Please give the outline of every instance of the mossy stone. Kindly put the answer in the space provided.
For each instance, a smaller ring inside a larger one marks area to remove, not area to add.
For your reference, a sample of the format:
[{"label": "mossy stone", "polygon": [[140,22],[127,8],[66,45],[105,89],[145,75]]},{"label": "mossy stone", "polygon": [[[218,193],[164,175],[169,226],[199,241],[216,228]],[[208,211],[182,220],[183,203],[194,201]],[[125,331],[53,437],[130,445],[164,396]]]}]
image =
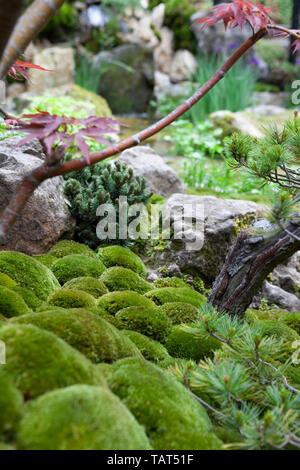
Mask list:
[{"label": "mossy stone", "polygon": [[64,284],[70,280],[75,278],[88,276],[89,277],[99,278],[106,268],[100,260],[83,255],[69,255],[58,259],[52,264],[51,269],[58,281],[62,284]]},{"label": "mossy stone", "polygon": [[189,287],[187,283],[180,278],[173,276],[175,277],[167,277],[158,279],[153,282],[155,288],[173,287],[176,288],[183,287],[187,288]]},{"label": "mossy stone", "polygon": [[30,312],[30,309],[20,295],[12,290],[2,286],[0,286],[0,313],[4,316],[8,318],[15,317],[13,316],[23,315]]},{"label": "mossy stone", "polygon": [[111,390],[120,397],[123,402],[129,409],[138,421],[145,429],[151,444],[155,450],[195,450],[203,450],[220,449],[222,443],[211,431],[211,425],[205,409],[189,393],[177,380],[155,365],[142,359],[130,359],[119,360],[112,366],[113,370],[112,374],[108,379]]},{"label": "mossy stone", "polygon": [[149,450],[151,447],[143,429],[121,401],[106,388],[84,385],[76,385],[48,393],[32,401],[28,406],[20,427],[18,438],[18,448],[26,450]]},{"label": "mossy stone", "polygon": [[115,315],[119,311],[127,307],[133,306],[140,307],[144,307],[152,310],[155,308],[155,304],[150,300],[146,298],[142,295],[135,292],[129,291],[116,291],[103,295],[98,301],[98,307],[99,307],[105,310],[110,314]]},{"label": "mossy stone", "polygon": [[110,363],[125,357],[140,357],[139,349],[127,338],[124,338],[117,329],[102,318],[84,309],[75,309],[71,311],[56,310],[45,312],[28,314],[18,318],[14,321],[19,324],[30,324],[53,333],[65,341],[71,346],[83,354],[94,363],[106,362]]},{"label": "mossy stone", "polygon": [[58,282],[51,270],[35,259],[22,253],[6,251],[2,251],[0,254],[0,272],[6,274],[19,284],[22,287],[32,290],[35,295],[42,300],[46,300],[51,293],[60,287]]},{"label": "mossy stone", "polygon": [[124,325],[126,329],[136,331],[150,337],[155,340],[163,342],[171,331],[171,322],[167,316],[162,312],[160,312],[155,309],[150,309],[146,307],[140,307],[132,306],[121,310],[116,314],[116,318],[120,320]]},{"label": "mossy stone", "polygon": [[15,384],[27,400],[51,390],[64,387],[78,383],[82,383],[94,385],[103,385],[104,379],[91,362],[84,356],[55,335],[47,331],[43,330],[31,325],[11,324],[5,324],[0,329],[0,338],[6,345],[6,364],[1,367],[10,374],[13,379]]},{"label": "mossy stone", "polygon": [[281,317],[280,320],[281,321],[286,325],[296,331],[297,334],[300,335],[300,312],[297,312],[293,313],[289,313]]},{"label": "mossy stone", "polygon": [[0,439],[9,440],[13,438],[16,432],[18,424],[22,416],[23,408],[23,399],[22,395],[16,387],[13,382],[10,376],[1,368],[0,371]]},{"label": "mossy stone", "polygon": [[49,296],[48,300],[48,304],[51,305],[64,308],[83,308],[96,307],[96,301],[94,297],[86,292],[78,290],[72,289],[60,289]]},{"label": "mossy stone", "polygon": [[277,338],[282,339],[286,341],[294,341],[300,338],[297,332],[284,323],[279,321],[274,321],[266,320],[264,321],[257,321],[255,325],[259,327],[262,331],[263,335],[268,336],[273,336]]},{"label": "mossy stone", "polygon": [[47,253],[45,254],[37,255],[33,255],[33,259],[34,258],[38,261],[43,264],[50,269],[52,265],[57,258],[57,257],[51,255]]},{"label": "mossy stone", "polygon": [[115,245],[102,248],[100,247],[97,252],[97,256],[103,263],[107,268],[114,266],[122,266],[126,268],[130,269],[138,274],[145,279],[147,272],[145,265],[142,260],[134,253],[128,248],[123,247]]},{"label": "mossy stone", "polygon": [[108,288],[105,285],[101,280],[91,277],[80,277],[72,279],[63,285],[63,288],[79,290],[84,291],[96,298],[98,298],[105,294],[109,292]]},{"label": "mossy stone", "polygon": [[17,284],[17,283],[8,276],[5,274],[0,272],[0,286],[2,286],[8,288],[12,288],[18,285]]},{"label": "mossy stone", "polygon": [[188,323],[194,321],[199,315],[197,307],[194,306],[188,303],[180,302],[172,302],[170,303],[168,302],[158,308],[159,311],[167,315],[168,317],[174,325],[184,323]]},{"label": "mossy stone", "polygon": [[10,289],[15,292],[20,296],[22,297],[24,301],[30,309],[35,310],[44,304],[44,301],[40,299],[29,289],[20,286],[16,286]]},{"label": "mossy stone", "polygon": [[123,291],[121,290],[134,291],[143,294],[151,290],[153,286],[143,278],[136,273],[130,269],[118,266],[114,266],[105,270],[100,279],[108,287],[109,291]]},{"label": "mossy stone", "polygon": [[178,358],[191,359],[197,362],[198,361],[206,357],[212,357],[215,350],[220,348],[220,343],[213,338],[206,338],[206,334],[195,336],[190,333],[185,332],[180,325],[176,325],[178,326],[174,326],[171,333],[166,340],[166,348],[171,356]]},{"label": "mossy stone", "polygon": [[145,296],[150,299],[158,305],[162,305],[166,303],[175,302],[181,302],[188,303],[197,307],[203,306],[207,301],[206,297],[194,290],[189,288],[185,288],[163,287],[165,288],[155,289],[146,293]]},{"label": "mossy stone", "polygon": [[48,254],[56,258],[62,258],[69,255],[82,255],[94,258],[96,257],[96,253],[86,245],[76,242],[72,240],[61,240],[55,245],[51,248]]},{"label": "mossy stone", "polygon": [[122,333],[130,339],[137,347],[145,359],[157,363],[169,359],[171,359],[165,347],[157,341],[154,340],[136,331],[124,330]]}]

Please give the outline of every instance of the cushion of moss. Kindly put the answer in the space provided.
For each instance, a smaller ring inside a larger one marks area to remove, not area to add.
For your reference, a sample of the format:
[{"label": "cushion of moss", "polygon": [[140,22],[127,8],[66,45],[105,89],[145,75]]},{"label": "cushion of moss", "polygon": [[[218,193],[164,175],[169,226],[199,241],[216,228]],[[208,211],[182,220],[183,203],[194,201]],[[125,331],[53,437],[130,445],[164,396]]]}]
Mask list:
[{"label": "cushion of moss", "polygon": [[266,320],[264,321],[258,321],[254,324],[261,328],[263,334],[267,336],[273,336],[282,339],[286,341],[294,341],[300,339],[296,331],[291,328],[281,321],[276,321]]},{"label": "cushion of moss", "polygon": [[17,284],[17,283],[8,276],[5,274],[0,272],[0,286],[2,286],[8,288],[12,288],[18,285]]},{"label": "cushion of moss", "polygon": [[152,449],[143,429],[120,400],[106,388],[86,385],[76,385],[48,393],[34,400],[27,405],[27,410],[21,423],[18,438],[18,448],[28,450],[135,450]]},{"label": "cushion of moss", "polygon": [[95,363],[104,362],[113,362],[121,358],[133,356],[140,357],[139,351],[133,343],[128,338],[124,338],[116,328],[100,317],[83,309],[76,309],[76,311],[66,311],[56,310],[45,312],[28,314],[17,318],[14,322],[25,324],[30,324],[53,333],[65,341]]},{"label": "cushion of moss", "polygon": [[11,375],[16,385],[22,392],[26,399],[32,398],[51,390],[64,387],[78,383],[83,383],[95,385],[103,384],[104,380],[100,373],[96,370],[93,364],[83,355],[71,347],[64,341],[48,331],[43,330],[31,325],[11,324],[7,324],[0,327],[0,340],[4,341],[6,345],[6,359],[7,363],[1,367]]},{"label": "cushion of moss", "polygon": [[188,288],[181,288],[163,287],[165,288],[155,289],[146,293],[145,296],[150,299],[158,305],[162,305],[166,303],[175,302],[181,302],[188,303],[197,307],[199,307],[206,303],[207,299],[203,295],[192,289]]},{"label": "cushion of moss", "polygon": [[158,341],[163,342],[171,331],[171,322],[167,316],[163,312],[159,312],[155,309],[150,309],[146,307],[140,307],[133,306],[120,310],[115,316],[125,325],[126,329],[137,331]]},{"label": "cushion of moss", "polygon": [[111,375],[112,371],[112,364],[104,363],[100,363],[95,366],[106,379]]},{"label": "cushion of moss", "polygon": [[34,258],[49,268],[51,268],[52,265],[55,260],[56,262],[57,257],[51,255],[46,253],[46,254],[37,255],[33,255],[33,259]]},{"label": "cushion of moss", "polygon": [[109,292],[108,288],[105,285],[101,280],[91,277],[80,277],[72,279],[63,285],[63,288],[71,289],[75,289],[79,290],[84,291],[96,298],[98,298],[105,294]]},{"label": "cushion of moss", "polygon": [[173,324],[189,323],[195,320],[198,316],[198,308],[188,303],[180,302],[172,302],[170,303],[166,303],[158,308],[159,311],[165,313],[170,319]]},{"label": "cushion of moss", "polygon": [[12,439],[17,429],[18,424],[21,418],[23,409],[23,399],[22,395],[16,387],[13,382],[10,376],[3,370],[1,365],[0,374],[0,438],[5,440]]},{"label": "cushion of moss", "polygon": [[100,260],[83,255],[69,255],[58,259],[52,264],[51,269],[52,271],[60,283],[64,284],[70,280],[75,278],[82,277],[90,277],[99,278],[106,268]]},{"label": "cushion of moss", "polygon": [[170,357],[165,347],[157,341],[142,334],[135,331],[125,330],[122,333],[130,339],[137,347],[145,359],[153,362],[157,362],[165,360],[170,358]]},{"label": "cushion of moss", "polygon": [[37,297],[36,296],[31,290],[23,287],[17,286],[14,287],[10,289],[12,290],[22,297],[25,302],[30,309],[35,310],[44,304],[44,301],[43,301]]},{"label": "cushion of moss", "polygon": [[96,258],[96,253],[86,245],[76,242],[72,240],[61,240],[49,250],[48,254],[56,258],[61,258],[70,255],[78,254],[87,256],[92,258]]},{"label": "cushion of moss", "polygon": [[296,331],[299,336],[300,334],[300,312],[297,312],[293,313],[289,313],[283,316],[282,316],[280,320],[285,324]]},{"label": "cushion of moss", "polygon": [[220,348],[220,343],[213,338],[206,338],[205,334],[195,337],[190,333],[184,332],[180,325],[176,325],[178,326],[174,326],[171,333],[166,340],[166,348],[171,356],[181,358],[187,359],[191,359],[197,362],[205,357],[212,357],[215,350]]},{"label": "cushion of moss", "polygon": [[100,278],[108,288],[111,291],[117,291],[128,290],[137,292],[143,294],[151,290],[153,286],[135,272],[127,268],[116,266],[106,269]]},{"label": "cushion of moss", "polygon": [[48,300],[48,304],[55,306],[66,308],[81,308],[96,307],[96,301],[94,297],[86,292],[80,290],[70,289],[60,289],[49,296]]},{"label": "cushion of moss", "polygon": [[23,315],[30,312],[29,308],[21,296],[16,292],[6,287],[0,286],[0,313],[4,316],[8,318],[15,317],[13,316]]},{"label": "cushion of moss", "polygon": [[251,309],[247,309],[245,313],[245,319],[250,323],[254,323],[258,320],[272,320],[274,321],[279,320],[284,316],[289,313],[288,311],[284,310],[277,309],[259,310]]},{"label": "cushion of moss", "polygon": [[35,259],[22,253],[5,251],[1,251],[0,254],[0,272],[5,273],[14,280],[22,287],[32,290],[35,295],[42,300],[46,300],[51,293],[59,288],[59,283],[50,269]]},{"label": "cushion of moss", "polygon": [[221,448],[221,443],[210,431],[211,425],[205,409],[191,396],[184,386],[160,368],[145,360],[131,359],[118,360],[112,367],[113,371],[108,380],[112,391],[117,394],[144,428],[152,446],[157,450],[183,450],[187,449],[192,450],[217,449]]},{"label": "cushion of moss", "polygon": [[130,269],[138,274],[145,279],[147,272],[146,267],[141,259],[134,253],[128,248],[123,247],[115,245],[102,248],[100,247],[97,252],[97,257],[103,262],[106,267],[118,266],[122,266],[126,268]]},{"label": "cushion of moss", "polygon": [[172,287],[177,288],[182,287],[187,288],[189,287],[187,283],[180,278],[173,276],[175,277],[167,277],[158,279],[153,282],[153,283],[156,289],[157,288]]},{"label": "cushion of moss", "polygon": [[146,298],[142,295],[135,292],[129,291],[116,291],[103,295],[98,301],[98,307],[99,307],[105,310],[110,314],[115,315],[119,311],[127,307],[134,306],[146,307],[152,310],[156,307],[154,303],[149,299]]},{"label": "cushion of moss", "polygon": [[11,445],[1,442],[0,443],[0,451],[16,450],[15,449],[12,445]]}]

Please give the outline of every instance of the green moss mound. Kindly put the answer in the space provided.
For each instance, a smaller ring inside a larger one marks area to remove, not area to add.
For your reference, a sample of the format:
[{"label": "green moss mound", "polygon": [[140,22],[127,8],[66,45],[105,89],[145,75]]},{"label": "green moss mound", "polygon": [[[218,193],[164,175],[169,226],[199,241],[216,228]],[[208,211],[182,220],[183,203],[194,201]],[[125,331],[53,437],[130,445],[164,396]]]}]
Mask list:
[{"label": "green moss mound", "polygon": [[19,448],[27,450],[138,450],[151,449],[149,442],[144,431],[121,401],[106,388],[96,387],[85,385],[76,385],[64,389],[51,392],[33,401],[28,405],[26,413],[21,423],[18,441]]},{"label": "green moss mound", "polygon": [[140,307],[144,307],[152,310],[155,308],[155,304],[150,300],[139,294],[135,292],[129,291],[118,291],[114,292],[111,292],[101,297],[98,301],[98,307],[107,311],[109,314],[114,315],[119,311],[127,307],[133,306]]},{"label": "green moss mound", "polygon": [[181,288],[179,287],[187,288],[189,287],[186,282],[185,282],[180,278],[173,276],[175,277],[167,277],[158,279],[153,282],[155,288],[161,288],[168,287]]},{"label": "green moss mound", "polygon": [[281,320],[282,316],[283,317],[290,312],[285,310],[275,309],[265,309],[259,310],[251,309],[247,309],[245,314],[245,318],[248,322],[253,324],[254,323],[259,320],[270,320],[274,321]]},{"label": "green moss mound", "polygon": [[273,336],[286,341],[294,341],[300,339],[296,331],[291,328],[284,323],[279,321],[274,321],[266,320],[264,321],[260,321],[256,322],[256,326],[258,326],[262,331],[263,335],[269,336]]},{"label": "green moss mound", "polygon": [[141,353],[144,359],[157,363],[164,360],[171,359],[165,347],[157,341],[154,340],[142,334],[135,331],[125,330],[124,329],[123,334],[131,340],[137,347]]},{"label": "green moss mound", "polygon": [[96,253],[86,245],[76,242],[72,240],[61,240],[55,245],[51,248],[48,254],[56,258],[62,258],[69,255],[84,255],[91,258],[96,258]]},{"label": "green moss mound", "polygon": [[101,280],[91,277],[80,277],[69,280],[65,285],[64,283],[63,288],[79,290],[86,292],[96,298],[98,298],[105,294],[109,292],[108,288],[105,285]]},{"label": "green moss mound", "polygon": [[286,325],[296,331],[297,334],[300,335],[300,312],[296,312],[294,313],[290,313],[283,316],[280,320]]},{"label": "green moss mound", "polygon": [[130,269],[138,274],[145,279],[147,272],[146,267],[140,258],[134,253],[130,249],[116,245],[103,248],[99,248],[97,253],[97,257],[103,262],[106,267],[118,266],[122,266],[126,268]]},{"label": "green moss mound", "polygon": [[94,385],[103,385],[104,379],[89,360],[62,340],[53,334],[31,325],[12,324],[8,324],[0,327],[0,340],[4,341],[6,345],[6,359],[7,363],[1,367],[9,373],[12,377],[16,386],[20,389],[27,400],[51,390],[64,387],[78,383],[84,383]]},{"label": "green moss mound", "polygon": [[0,271],[8,276],[15,281],[22,287],[32,290],[35,295],[42,300],[46,300],[49,295],[54,291],[59,288],[59,284],[53,273],[44,265],[35,259],[22,253],[6,251],[2,251],[0,254]]},{"label": "green moss mound", "polygon": [[20,315],[23,315],[30,312],[29,308],[20,295],[12,290],[2,286],[0,286],[0,313],[7,318],[9,318]]},{"label": "green moss mound", "polygon": [[192,289],[188,288],[180,288],[164,287],[166,288],[155,289],[145,294],[146,297],[150,299],[158,305],[162,305],[166,303],[175,302],[181,302],[188,303],[196,307],[200,307],[202,305],[206,303],[206,299],[203,295]]},{"label": "green moss mound", "polygon": [[173,327],[171,334],[168,337],[166,341],[166,348],[171,356],[178,358],[191,359],[197,362],[205,357],[212,357],[215,350],[220,348],[220,343],[213,338],[206,338],[204,334],[196,337],[191,334],[184,331],[178,324],[177,326]]},{"label": "green moss mound", "polygon": [[103,281],[110,291],[120,291],[124,290],[133,291],[144,294],[152,289],[152,285],[136,273],[130,269],[122,267],[115,266],[107,269],[102,275],[100,279]]},{"label": "green moss mound", "polygon": [[96,301],[94,297],[86,292],[78,290],[72,289],[60,289],[49,296],[48,300],[48,304],[59,307],[68,308],[83,308],[96,307]]},{"label": "green moss mound", "polygon": [[197,318],[198,314],[198,308],[190,304],[182,302],[173,302],[169,303],[166,303],[157,309],[167,315],[168,317],[174,325],[184,323],[188,323],[193,321]]},{"label": "green moss mound", "polygon": [[80,277],[90,277],[99,278],[105,269],[104,265],[100,260],[96,259],[83,255],[69,255],[62,258],[57,259],[52,265],[51,269],[58,281],[62,284],[64,284],[72,279]]},{"label": "green moss mound", "polygon": [[153,448],[157,450],[171,450],[198,449],[196,450],[220,449],[221,443],[210,431],[211,425],[205,410],[189,393],[182,384],[158,367],[144,360],[134,359],[127,359],[116,362],[113,366],[113,372],[108,380],[112,391],[119,396],[124,403],[130,410],[140,424],[144,426],[147,435]]},{"label": "green moss mound", "polygon": [[18,424],[21,418],[23,409],[23,399],[22,395],[18,390],[14,384],[11,378],[5,373],[3,369],[0,369],[0,439],[9,440],[13,438],[16,432]]},{"label": "green moss mound", "polygon": [[33,255],[33,258],[37,260],[38,261],[43,264],[50,269],[52,265],[57,258],[57,257],[51,255],[46,253],[46,254],[37,255]]},{"label": "green moss mound", "polygon": [[120,320],[124,325],[126,329],[136,331],[150,337],[155,340],[162,342],[164,341],[170,332],[171,328],[171,322],[166,315],[162,312],[144,307],[131,306],[121,310],[116,314],[116,318]]},{"label": "green moss mound", "polygon": [[8,288],[12,288],[18,285],[17,284],[17,283],[8,276],[5,274],[0,272],[0,286],[2,286]]},{"label": "green moss mound", "polygon": [[10,289],[15,292],[20,296],[22,297],[24,301],[30,309],[35,310],[44,304],[44,302],[37,297],[36,296],[31,290],[23,287],[17,286],[14,287]]},{"label": "green moss mound", "polygon": [[83,309],[77,309],[73,311],[56,310],[45,312],[29,314],[18,318],[14,322],[25,324],[30,324],[53,333],[65,341],[71,346],[78,350],[94,363],[106,362],[111,363],[121,358],[134,356],[140,357],[139,351],[132,342],[122,336],[116,328],[100,317]]}]

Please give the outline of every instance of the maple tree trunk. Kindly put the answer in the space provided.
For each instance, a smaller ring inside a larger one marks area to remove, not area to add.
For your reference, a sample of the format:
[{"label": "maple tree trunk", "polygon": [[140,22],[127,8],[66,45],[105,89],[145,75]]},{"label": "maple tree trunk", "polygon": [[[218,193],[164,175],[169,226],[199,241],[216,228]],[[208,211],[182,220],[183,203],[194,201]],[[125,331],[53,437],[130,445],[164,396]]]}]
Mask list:
[{"label": "maple tree trunk", "polygon": [[[284,229],[274,233],[274,226],[266,221],[260,221],[259,226],[263,226],[265,230],[262,235],[257,235],[246,230],[242,231],[234,244],[229,251],[222,269],[215,281],[210,295],[208,300],[219,310],[223,310],[234,316],[243,317],[253,298],[261,287],[268,274],[272,272],[276,266],[285,261],[297,251],[300,249],[300,241],[287,234]],[[285,228],[297,237],[300,238],[300,221],[295,218],[288,223]],[[255,228],[257,222],[252,225]]]},{"label": "maple tree trunk", "polygon": [[0,20],[0,56],[1,58],[5,48],[10,36],[19,17],[21,12],[21,10],[24,4],[24,0],[10,0],[8,8],[8,0],[0,0],[0,13],[1,11]]}]

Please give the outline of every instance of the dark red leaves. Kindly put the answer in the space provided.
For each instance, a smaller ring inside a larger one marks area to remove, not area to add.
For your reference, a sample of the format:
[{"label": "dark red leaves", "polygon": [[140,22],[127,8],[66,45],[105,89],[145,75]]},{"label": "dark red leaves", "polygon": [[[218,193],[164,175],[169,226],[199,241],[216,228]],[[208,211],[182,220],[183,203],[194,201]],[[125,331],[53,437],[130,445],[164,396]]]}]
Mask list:
[{"label": "dark red leaves", "polygon": [[48,70],[37,65],[33,64],[29,62],[25,62],[18,59],[8,72],[8,75],[13,78],[17,80],[22,80],[20,79],[25,78],[25,80],[29,80],[29,75],[26,69],[28,68],[32,68],[37,69],[43,71],[51,72],[53,70]]},{"label": "dark red leaves", "polygon": [[265,7],[258,1],[235,0],[231,3],[223,3],[214,7],[211,11],[211,16],[205,18],[196,22],[199,23],[203,23],[202,30],[220,21],[224,21],[225,28],[240,27],[241,30],[245,23],[250,25],[255,32],[263,28],[267,29],[267,24],[274,24],[269,16],[269,12],[274,11],[273,9]]},{"label": "dark red leaves", "polygon": [[[294,49],[294,53],[297,53],[297,51],[300,51],[300,39],[296,39],[296,40],[292,45],[292,46]],[[298,31],[296,32],[300,34],[300,31]]]}]

